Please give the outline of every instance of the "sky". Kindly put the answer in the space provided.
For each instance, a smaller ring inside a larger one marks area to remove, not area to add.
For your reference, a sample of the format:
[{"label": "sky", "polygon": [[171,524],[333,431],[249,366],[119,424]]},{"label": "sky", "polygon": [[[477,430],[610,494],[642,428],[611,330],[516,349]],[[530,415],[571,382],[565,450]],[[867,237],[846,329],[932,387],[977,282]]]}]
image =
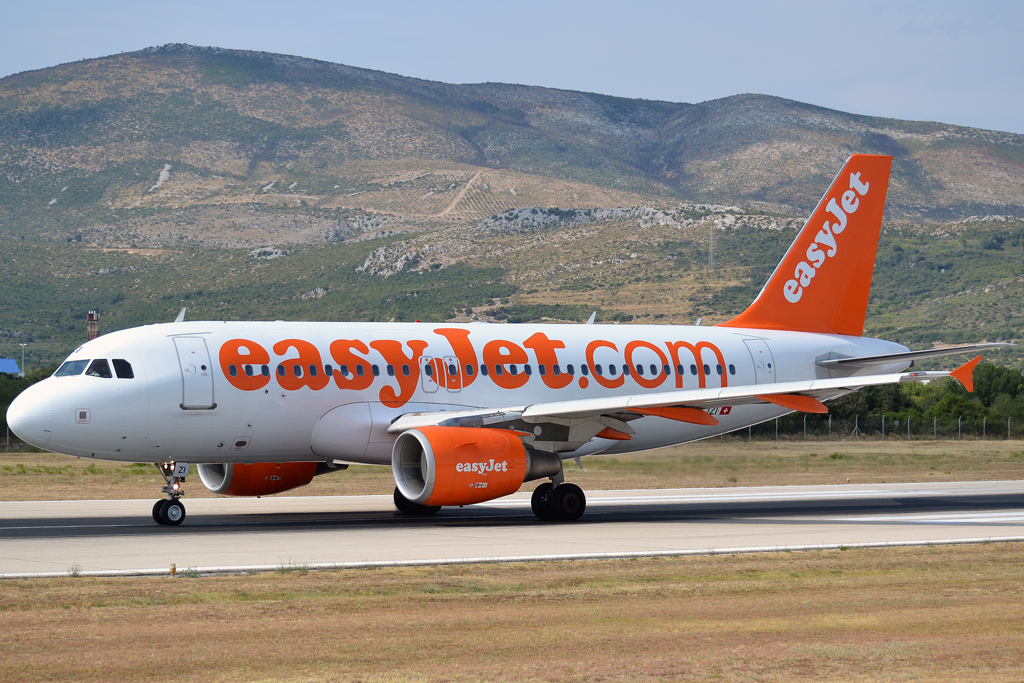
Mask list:
[{"label": "sky", "polygon": [[498,82],[545,86],[626,97],[695,103],[741,93],[767,94],[860,114],[950,123],[1024,134],[1024,2],[974,0],[799,2],[540,0],[513,1],[307,0],[301,3],[199,0],[151,2],[115,0],[8,2],[0,24],[0,76],[172,42],[284,53],[452,83]]}]

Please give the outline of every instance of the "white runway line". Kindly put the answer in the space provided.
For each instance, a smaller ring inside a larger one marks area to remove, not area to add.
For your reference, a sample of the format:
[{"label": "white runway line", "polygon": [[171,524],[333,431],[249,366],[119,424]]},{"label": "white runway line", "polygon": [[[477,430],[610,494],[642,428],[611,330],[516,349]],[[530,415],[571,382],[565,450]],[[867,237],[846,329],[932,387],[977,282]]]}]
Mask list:
[{"label": "white runway line", "polygon": [[850,522],[889,522],[924,524],[963,524],[1002,523],[1011,522],[1024,523],[1024,511],[1014,511],[1005,513],[989,512],[982,513],[924,514],[884,515],[849,517],[837,518],[837,521]]}]

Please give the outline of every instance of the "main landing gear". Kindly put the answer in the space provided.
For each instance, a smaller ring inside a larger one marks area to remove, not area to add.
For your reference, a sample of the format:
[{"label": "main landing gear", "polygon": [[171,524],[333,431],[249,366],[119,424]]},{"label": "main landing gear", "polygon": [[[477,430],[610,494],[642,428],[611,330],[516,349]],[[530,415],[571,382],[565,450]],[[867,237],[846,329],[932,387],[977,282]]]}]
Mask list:
[{"label": "main landing gear", "polygon": [[180,500],[184,493],[181,486],[189,472],[189,463],[169,462],[170,463],[155,463],[166,483],[161,490],[168,498],[157,500],[152,509],[153,519],[160,525],[180,525],[184,520],[186,515],[185,506]]},{"label": "main landing gear", "polygon": [[432,506],[414,503],[405,498],[396,486],[393,497],[395,506],[401,513],[410,515],[421,516],[427,516],[435,514],[441,509],[441,506]]},{"label": "main landing gear", "polygon": [[586,507],[586,500],[584,492],[579,486],[569,483],[561,483],[555,484],[546,481],[534,490],[531,501],[531,506],[534,513],[540,521],[576,521],[582,516]]}]

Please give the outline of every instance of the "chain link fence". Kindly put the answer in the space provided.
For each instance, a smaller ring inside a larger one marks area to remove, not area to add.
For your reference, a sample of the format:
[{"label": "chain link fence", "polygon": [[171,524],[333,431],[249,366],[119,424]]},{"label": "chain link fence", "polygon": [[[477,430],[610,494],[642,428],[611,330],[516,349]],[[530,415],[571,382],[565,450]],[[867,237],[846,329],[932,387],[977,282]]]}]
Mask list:
[{"label": "chain link fence", "polygon": [[993,421],[987,418],[929,419],[900,418],[893,415],[871,414],[859,415],[848,418],[839,418],[829,415],[794,414],[731,433],[727,436],[755,440],[846,440],[859,438],[878,440],[995,440],[1024,439],[1024,421],[1015,422],[1011,419]]}]

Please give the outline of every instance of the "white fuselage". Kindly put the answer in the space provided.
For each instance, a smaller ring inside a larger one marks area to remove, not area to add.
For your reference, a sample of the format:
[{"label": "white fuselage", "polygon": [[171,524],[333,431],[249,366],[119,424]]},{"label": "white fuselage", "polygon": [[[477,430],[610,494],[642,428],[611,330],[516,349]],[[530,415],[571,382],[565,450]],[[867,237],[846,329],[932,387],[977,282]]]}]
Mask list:
[{"label": "white fuselage", "polygon": [[[815,360],[902,352],[905,347],[877,339],[796,332],[683,326],[388,323],[186,322],[141,327],[104,335],[75,350],[67,360],[127,360],[134,377],[54,376],[27,389],[12,406],[22,439],[39,447],[64,454],[115,461],[219,463],[334,460],[387,465],[396,436],[386,429],[401,414],[465,408],[501,408],[559,401],[721,386],[739,386],[829,377]],[[597,438],[563,457],[650,449],[716,436],[791,412],[769,403],[714,409],[719,426],[702,426],[649,416],[634,420],[631,441]],[[904,362],[871,370],[895,373],[909,365]]]}]

